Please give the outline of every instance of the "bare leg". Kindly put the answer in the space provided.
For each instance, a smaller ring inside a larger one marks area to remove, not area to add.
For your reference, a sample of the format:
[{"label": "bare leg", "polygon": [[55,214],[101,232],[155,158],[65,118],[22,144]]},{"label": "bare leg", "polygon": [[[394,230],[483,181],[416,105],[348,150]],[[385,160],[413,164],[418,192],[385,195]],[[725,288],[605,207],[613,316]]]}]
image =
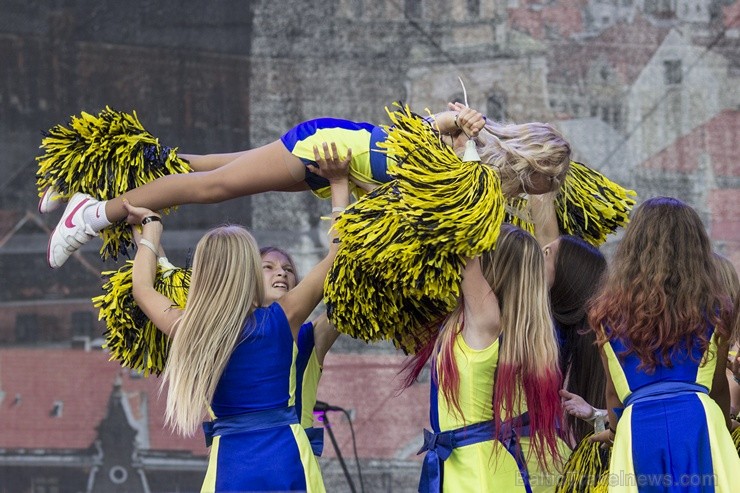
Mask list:
[{"label": "bare leg", "polygon": [[237,158],[227,164],[208,171],[198,171],[186,174],[169,175],[127,192],[123,195],[106,202],[105,212],[109,221],[114,222],[125,218],[127,213],[123,206],[123,198],[127,199],[131,204],[157,210],[178,205],[194,203],[217,203],[238,197],[269,191],[296,190],[305,178],[305,167],[301,160],[290,153],[280,140],[259,148],[237,153]]},{"label": "bare leg", "polygon": [[238,151],[240,152],[201,155],[197,155],[178,153],[179,157],[187,160],[194,171],[210,171],[225,165],[233,161],[249,151]]},{"label": "bare leg", "polygon": [[350,177],[350,181],[356,185],[360,189],[368,193],[369,193],[376,189],[379,185],[376,183],[368,183],[352,177]]}]

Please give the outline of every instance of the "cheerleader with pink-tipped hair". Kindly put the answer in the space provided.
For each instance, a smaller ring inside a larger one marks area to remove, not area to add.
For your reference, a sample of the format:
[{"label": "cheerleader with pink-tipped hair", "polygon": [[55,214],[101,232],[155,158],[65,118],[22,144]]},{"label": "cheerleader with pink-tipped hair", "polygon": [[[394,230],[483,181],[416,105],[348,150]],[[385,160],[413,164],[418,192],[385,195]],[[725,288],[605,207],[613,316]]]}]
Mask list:
[{"label": "cheerleader with pink-tipped hair", "polygon": [[548,295],[543,254],[536,240],[529,233],[510,225],[503,225],[495,250],[468,261],[463,273],[462,298],[458,306],[443,323],[436,339],[416,354],[407,366],[406,385],[413,383],[431,356],[432,368],[430,419],[432,431],[425,430],[422,450],[426,452],[419,492],[508,491],[530,492],[538,485],[558,483],[555,469],[569,449],[559,437],[560,401],[558,391],[562,383],[558,362],[558,347],[548,305]]}]

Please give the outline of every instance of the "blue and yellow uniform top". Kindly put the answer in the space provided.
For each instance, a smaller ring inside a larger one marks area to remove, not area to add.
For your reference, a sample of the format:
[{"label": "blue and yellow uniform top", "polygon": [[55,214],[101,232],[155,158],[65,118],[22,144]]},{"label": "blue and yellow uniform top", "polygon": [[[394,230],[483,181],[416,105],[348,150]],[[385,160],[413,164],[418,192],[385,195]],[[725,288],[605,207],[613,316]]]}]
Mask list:
[{"label": "blue and yellow uniform top", "polygon": [[690,346],[683,342],[671,355],[671,366],[658,365],[654,372],[649,373],[638,369],[641,360],[633,353],[625,354],[627,346],[621,339],[612,338],[603,347],[608,363],[608,370],[617,393],[625,408],[616,410],[620,415],[610,461],[610,492],[677,492],[710,491],[725,492],[736,491],[740,461],[720,408],[708,394],[711,389],[716,366],[725,362],[717,362],[717,337],[711,326],[706,330],[711,343],[704,354],[697,338]]},{"label": "blue and yellow uniform top", "polygon": [[[349,171],[350,177],[365,183],[378,184],[391,181],[391,177],[387,174],[387,154],[378,147],[379,143],[385,141],[387,134],[382,128],[369,123],[330,118],[320,118],[301,123],[284,134],[280,139],[288,150],[307,164],[315,164],[313,147],[317,146],[320,150],[323,143],[335,143],[340,156],[346,156],[348,149],[352,149],[352,158]],[[307,170],[305,180],[315,194],[323,198],[330,198],[329,184],[327,180]],[[353,192],[360,197],[364,192],[352,184]]]},{"label": "blue and yellow uniform top", "polygon": [[[218,383],[211,405],[212,412],[217,419],[232,420],[242,417],[265,416],[265,422],[255,424],[253,419],[246,431],[238,430],[213,437],[208,468],[202,491],[295,491],[324,492],[324,488],[320,470],[306,435],[295,414],[297,380],[295,363],[298,352],[285,313],[277,302],[268,307],[257,308],[245,325],[243,339],[235,348]],[[274,414],[292,412],[293,419],[289,424],[282,423],[275,425]]]}]

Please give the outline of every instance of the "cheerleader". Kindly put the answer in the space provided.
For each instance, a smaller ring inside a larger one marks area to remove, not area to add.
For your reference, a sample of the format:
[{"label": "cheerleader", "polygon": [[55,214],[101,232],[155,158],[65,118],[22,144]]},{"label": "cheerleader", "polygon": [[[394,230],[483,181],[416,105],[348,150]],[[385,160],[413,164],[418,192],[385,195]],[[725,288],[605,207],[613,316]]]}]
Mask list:
[{"label": "cheerleader", "polygon": [[[324,492],[324,487],[318,463],[296,412],[295,353],[301,325],[321,299],[323,281],[338,249],[338,242],[332,241],[328,255],[296,286],[267,307],[262,307],[265,290],[261,257],[254,238],[242,227],[226,226],[213,229],[205,234],[196,247],[187,302],[183,310],[173,306],[173,302],[154,288],[156,265],[162,229],[161,217],[149,209],[124,203],[128,222],[143,226],[133,268],[133,295],[139,307],[155,326],[173,338],[162,384],[167,386],[166,422],[181,434],[192,435],[200,425],[204,413],[208,411],[214,419],[203,424],[210,457],[202,491],[295,491]],[[335,152],[325,160],[317,155],[318,172],[330,182],[333,206],[341,210],[349,203],[347,160],[340,160]]]},{"label": "cheerleader", "polygon": [[729,397],[725,366],[731,333],[735,319],[734,309],[719,276],[709,240],[699,216],[691,207],[674,198],[656,197],[646,201],[636,210],[616,251],[609,274],[589,313],[590,324],[596,332],[607,377],[608,440],[613,442],[610,463],[609,491],[706,491],[735,492],[735,476],[740,467],[740,462],[729,432]]}]

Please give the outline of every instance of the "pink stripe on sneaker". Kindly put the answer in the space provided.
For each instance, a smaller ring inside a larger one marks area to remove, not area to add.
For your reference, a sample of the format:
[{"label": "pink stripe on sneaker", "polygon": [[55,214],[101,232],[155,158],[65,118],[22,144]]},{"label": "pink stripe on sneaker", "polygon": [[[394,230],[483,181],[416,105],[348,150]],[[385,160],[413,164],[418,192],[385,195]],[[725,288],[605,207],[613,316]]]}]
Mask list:
[{"label": "pink stripe on sneaker", "polygon": [[69,228],[74,228],[76,227],[74,223],[72,222],[72,218],[75,214],[85,203],[89,201],[90,200],[86,198],[86,199],[79,203],[73,210],[65,219],[64,225]]}]

